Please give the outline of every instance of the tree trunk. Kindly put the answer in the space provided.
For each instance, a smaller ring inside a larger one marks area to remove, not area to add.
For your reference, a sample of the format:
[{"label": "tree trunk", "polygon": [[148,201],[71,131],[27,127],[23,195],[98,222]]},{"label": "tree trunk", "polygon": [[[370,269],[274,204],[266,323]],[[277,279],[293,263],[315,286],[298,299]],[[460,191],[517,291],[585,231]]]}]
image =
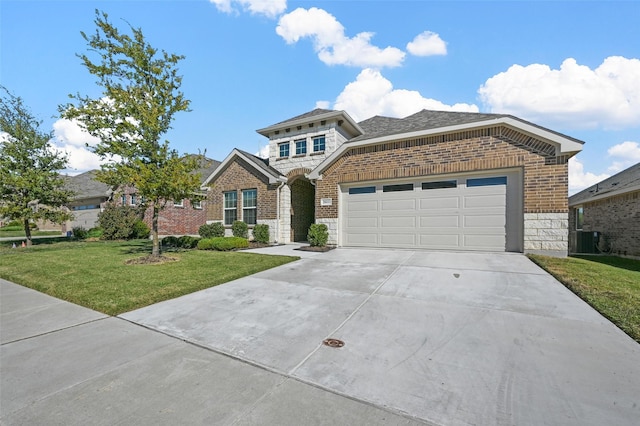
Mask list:
[{"label": "tree trunk", "polygon": [[155,203],[153,205],[152,229],[152,239],[153,241],[152,256],[160,256],[160,248],[158,234],[158,225],[159,209]]},{"label": "tree trunk", "polygon": [[27,246],[31,246],[32,244],[32,240],[30,224],[28,219],[24,219],[24,225],[26,240],[26,244]]}]

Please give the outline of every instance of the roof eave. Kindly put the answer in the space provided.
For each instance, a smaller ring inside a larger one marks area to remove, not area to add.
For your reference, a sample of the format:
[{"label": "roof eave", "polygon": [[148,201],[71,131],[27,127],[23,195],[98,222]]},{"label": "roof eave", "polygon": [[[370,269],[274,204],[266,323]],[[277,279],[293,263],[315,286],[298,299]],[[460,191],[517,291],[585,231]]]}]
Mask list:
[{"label": "roof eave", "polygon": [[571,201],[571,197],[569,197],[569,206],[572,207],[578,206],[600,200],[637,191],[640,191],[640,184],[637,185],[634,185],[624,188],[617,190],[608,191],[598,195],[594,195],[588,198],[584,198],[577,201]]},{"label": "roof eave", "polygon": [[332,111],[326,113],[315,115],[281,123],[264,128],[256,130],[256,132],[268,138],[270,133],[275,131],[309,123],[311,121],[319,121],[328,120],[336,118],[344,118],[354,130],[354,133],[364,134],[363,129],[344,111]]},{"label": "roof eave", "polygon": [[208,184],[214,179],[232,162],[235,157],[239,157],[248,163],[256,170],[263,175],[268,178],[269,184],[273,184],[277,183],[281,181],[281,176],[275,176],[269,173],[261,167],[256,164],[254,160],[238,150],[234,148],[232,151],[225,159],[203,182],[200,189],[206,191],[208,188]]},{"label": "roof eave", "polygon": [[351,143],[342,144],[333,154],[328,157],[309,174],[309,179],[320,179],[321,173],[343,154],[347,149],[378,144],[403,139],[408,139],[462,131],[478,128],[492,127],[498,125],[504,125],[539,138],[543,139],[556,147],[556,156],[567,154],[574,154],[582,150],[583,142],[567,138],[558,134],[513,118],[507,116],[493,119],[422,130],[411,132],[388,135],[370,139],[366,139]]}]

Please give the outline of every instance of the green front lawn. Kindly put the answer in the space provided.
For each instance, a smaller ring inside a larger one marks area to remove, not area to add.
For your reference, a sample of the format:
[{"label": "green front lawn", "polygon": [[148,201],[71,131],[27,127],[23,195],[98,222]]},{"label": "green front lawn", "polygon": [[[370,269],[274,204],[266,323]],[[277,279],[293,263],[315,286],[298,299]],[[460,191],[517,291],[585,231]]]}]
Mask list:
[{"label": "green front lawn", "polygon": [[532,260],[550,273],[577,295],[610,320],[636,341],[640,342],[640,260],[629,259],[612,256],[577,256],[566,258],[557,258],[535,255],[529,255]]},{"label": "green front lawn", "polygon": [[[0,228],[0,238],[15,238],[17,239],[22,238],[26,238],[24,230],[4,230]],[[58,235],[58,236],[62,235],[61,231],[32,231],[31,233],[32,237],[37,236],[51,236]]]},{"label": "green front lawn", "polygon": [[296,260],[298,257],[262,255],[253,253],[190,250],[164,253],[179,260],[177,261],[153,265],[126,265],[126,260],[150,254],[151,250],[150,242],[145,240],[123,242],[66,242],[51,244],[40,244],[27,248],[11,249],[5,242],[0,249],[0,278],[32,288],[55,297],[111,315],[115,315],[207,288]]}]

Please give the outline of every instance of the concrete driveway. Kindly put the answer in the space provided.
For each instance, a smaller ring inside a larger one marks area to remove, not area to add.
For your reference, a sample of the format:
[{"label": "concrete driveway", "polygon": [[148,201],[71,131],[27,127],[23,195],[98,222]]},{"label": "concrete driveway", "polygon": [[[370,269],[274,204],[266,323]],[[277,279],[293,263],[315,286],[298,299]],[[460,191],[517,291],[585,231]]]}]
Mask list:
[{"label": "concrete driveway", "polygon": [[[220,286],[125,314],[121,318],[253,364],[298,382],[415,419],[443,425],[604,425],[637,425],[640,414],[640,346],[521,254],[465,253],[388,250],[336,249]],[[322,345],[326,338],[340,339],[345,345],[339,348]]]}]

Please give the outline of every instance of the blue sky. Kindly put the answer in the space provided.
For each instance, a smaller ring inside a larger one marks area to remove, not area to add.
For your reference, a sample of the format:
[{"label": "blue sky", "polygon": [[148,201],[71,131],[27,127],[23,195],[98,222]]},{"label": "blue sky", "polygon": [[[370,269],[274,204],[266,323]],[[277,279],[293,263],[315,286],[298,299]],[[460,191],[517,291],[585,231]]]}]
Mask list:
[{"label": "blue sky", "polygon": [[402,117],[423,109],[509,113],[585,141],[584,150],[570,163],[570,189],[572,193],[640,161],[640,1],[366,1],[219,0],[153,1],[60,1],[2,0],[0,7],[0,83],[19,96],[43,122],[43,130],[55,130],[54,145],[70,154],[70,174],[98,167],[98,160],[83,145],[96,143],[75,126],[56,117],[58,105],[66,103],[70,92],[100,97],[99,88],[76,56],[88,49],[79,31],[94,32],[95,8],[108,12],[111,22],[126,31],[128,23],[142,29],[149,43],[158,48],[187,57],[179,66],[183,79],[182,91],[191,102],[191,112],[177,114],[171,131],[165,138],[182,153],[206,150],[208,156],[222,161],[234,146],[256,154],[268,141],[254,131],[319,107],[345,110],[358,121],[377,115]]}]

